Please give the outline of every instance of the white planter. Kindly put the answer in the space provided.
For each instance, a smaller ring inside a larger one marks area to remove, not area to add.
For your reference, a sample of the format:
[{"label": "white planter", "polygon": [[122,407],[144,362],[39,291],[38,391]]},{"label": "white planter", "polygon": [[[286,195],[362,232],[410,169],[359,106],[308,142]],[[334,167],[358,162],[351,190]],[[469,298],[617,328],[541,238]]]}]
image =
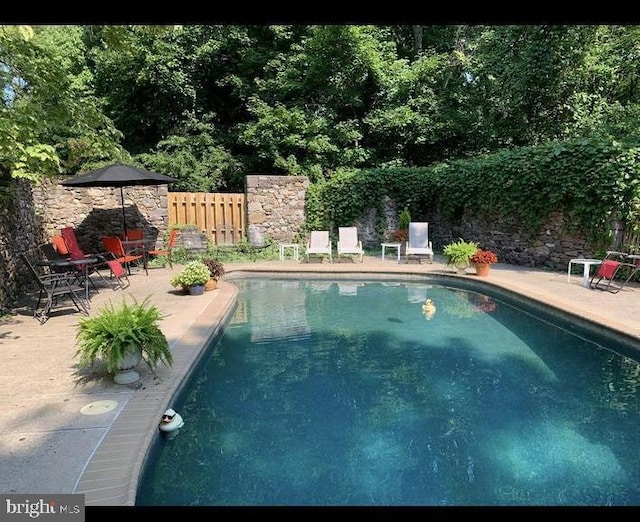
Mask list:
[{"label": "white planter", "polygon": [[137,381],[141,377],[135,369],[142,359],[141,350],[137,349],[128,353],[118,365],[118,370],[114,376],[113,379],[116,384],[129,384]]}]

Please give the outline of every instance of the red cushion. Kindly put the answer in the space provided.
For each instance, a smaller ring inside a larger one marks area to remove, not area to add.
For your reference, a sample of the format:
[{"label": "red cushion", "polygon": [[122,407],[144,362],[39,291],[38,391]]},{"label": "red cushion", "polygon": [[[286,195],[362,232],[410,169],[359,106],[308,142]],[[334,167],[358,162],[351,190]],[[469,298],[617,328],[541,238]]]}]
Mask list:
[{"label": "red cushion", "polygon": [[118,261],[114,260],[108,260],[107,263],[115,277],[119,278],[124,276],[125,275],[125,271],[123,267]]},{"label": "red cushion", "polygon": [[86,256],[79,246],[76,239],[74,231],[71,227],[64,227],[61,232],[69,251],[70,258],[74,260],[82,259]]},{"label": "red cushion", "polygon": [[598,276],[611,280],[614,276],[616,271],[620,264],[620,262],[610,260],[606,260],[602,262],[598,271]]},{"label": "red cushion", "polygon": [[70,254],[64,238],[60,235],[55,235],[51,237],[51,241],[58,254],[62,256],[66,256]]}]

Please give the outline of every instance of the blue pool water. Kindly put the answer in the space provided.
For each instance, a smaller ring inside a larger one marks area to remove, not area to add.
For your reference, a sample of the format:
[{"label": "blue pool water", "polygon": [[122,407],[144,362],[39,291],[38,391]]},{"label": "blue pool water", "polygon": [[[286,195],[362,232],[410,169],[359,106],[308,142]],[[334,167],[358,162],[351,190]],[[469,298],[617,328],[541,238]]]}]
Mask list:
[{"label": "blue pool water", "polygon": [[[559,506],[640,505],[640,367],[635,360],[591,339],[574,325],[538,315],[506,297],[415,281],[337,281],[248,278],[235,281],[240,290],[237,311],[221,337],[210,348],[175,405],[186,423],[174,439],[161,438],[147,460],[137,495],[136,505],[225,506]],[[436,305],[436,313],[424,315],[423,304],[428,297]]]}]

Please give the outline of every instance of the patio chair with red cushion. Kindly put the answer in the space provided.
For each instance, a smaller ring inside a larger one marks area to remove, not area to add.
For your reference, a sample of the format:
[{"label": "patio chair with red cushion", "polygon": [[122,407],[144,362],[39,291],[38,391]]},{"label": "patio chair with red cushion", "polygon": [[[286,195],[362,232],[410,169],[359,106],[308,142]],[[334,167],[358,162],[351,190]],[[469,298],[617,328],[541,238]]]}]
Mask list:
[{"label": "patio chair with red cushion", "polygon": [[148,255],[157,256],[166,256],[169,264],[172,269],[172,251],[175,245],[176,241],[179,231],[177,228],[173,228],[170,233],[166,249],[152,249],[148,251]]},{"label": "patio chair with red cushion", "polygon": [[119,237],[115,236],[104,236],[102,240],[105,250],[113,255],[113,259],[126,267],[126,271],[130,276],[131,272],[131,264],[143,260],[144,255],[139,255],[127,254]]},{"label": "patio chair with red cushion", "polygon": [[640,264],[636,263],[631,263],[627,258],[628,254],[623,252],[613,251],[607,251],[598,269],[590,281],[589,288],[608,291],[615,294],[622,290],[626,285],[635,275],[640,268]]},{"label": "patio chair with red cushion", "polygon": [[131,241],[144,239],[144,229],[142,228],[135,228],[131,229],[128,229],[125,234],[125,239]]},{"label": "patio chair with red cushion", "polygon": [[62,235],[55,235],[51,237],[51,243],[55,249],[58,255],[62,257],[69,257],[70,255],[65,239]]},{"label": "patio chair with red cushion", "polygon": [[[129,285],[122,281],[120,275],[121,271],[107,261],[114,261],[114,256],[109,252],[85,253],[79,245],[73,227],[66,227],[61,230],[61,236],[52,236],[52,241],[58,253],[62,255],[66,247],[67,254],[70,259],[75,260],[87,258],[94,258],[97,260],[86,267],[86,274],[95,290],[98,291],[94,281],[89,277],[94,273],[104,285],[114,289],[123,288]],[[115,279],[115,284],[107,280],[100,271],[102,268],[110,270],[111,277]],[[58,238],[58,237],[63,237],[63,246]]]}]

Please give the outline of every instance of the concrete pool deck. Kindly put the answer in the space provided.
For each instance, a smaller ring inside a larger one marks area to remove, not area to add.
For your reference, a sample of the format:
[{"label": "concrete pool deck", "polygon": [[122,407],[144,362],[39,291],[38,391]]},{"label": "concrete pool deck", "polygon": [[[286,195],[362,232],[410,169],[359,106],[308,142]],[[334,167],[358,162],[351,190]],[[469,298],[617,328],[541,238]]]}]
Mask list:
[{"label": "concrete pool deck", "polygon": [[470,268],[467,275],[457,277],[437,256],[433,263],[397,263],[395,255],[382,260],[379,256],[366,256],[364,262],[298,262],[291,260],[248,263],[225,263],[226,275],[215,290],[196,297],[180,294],[169,285],[171,269],[150,269],[148,277],[141,271],[131,275],[131,286],[124,291],[103,289],[91,298],[91,314],[111,300],[116,304],[126,296],[140,300],[149,297],[166,315],[161,327],[169,339],[175,361],[171,368],[159,367],[155,376],[140,364],[141,381],[130,385],[115,385],[110,377],[97,372],[80,377],[76,370],[74,335],[79,315],[72,309],[60,309],[42,326],[32,316],[30,298],[25,298],[15,309],[15,314],[0,321],[0,384],[4,405],[0,412],[0,493],[83,493],[86,506],[133,506],[140,472],[148,449],[158,432],[158,422],[211,338],[218,333],[233,310],[237,290],[232,281],[234,276],[252,272],[333,274],[341,278],[368,273],[413,278],[422,276],[459,278],[507,290],[604,326],[640,342],[640,286],[633,283],[617,294],[588,289],[580,285],[581,268],[567,281],[567,272],[556,272],[499,264],[493,266],[488,278],[478,278]]}]

